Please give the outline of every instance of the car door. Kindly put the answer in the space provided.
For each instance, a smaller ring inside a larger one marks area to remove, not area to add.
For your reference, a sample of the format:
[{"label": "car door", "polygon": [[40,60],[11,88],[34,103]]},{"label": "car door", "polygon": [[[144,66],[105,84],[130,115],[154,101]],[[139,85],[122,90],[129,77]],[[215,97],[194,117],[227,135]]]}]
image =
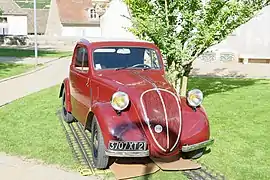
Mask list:
[{"label": "car door", "polygon": [[87,47],[83,45],[78,45],[76,48],[75,58],[70,69],[71,94],[72,113],[75,118],[84,124],[88,112],[90,107],[90,83],[91,85],[90,75],[89,60]]}]

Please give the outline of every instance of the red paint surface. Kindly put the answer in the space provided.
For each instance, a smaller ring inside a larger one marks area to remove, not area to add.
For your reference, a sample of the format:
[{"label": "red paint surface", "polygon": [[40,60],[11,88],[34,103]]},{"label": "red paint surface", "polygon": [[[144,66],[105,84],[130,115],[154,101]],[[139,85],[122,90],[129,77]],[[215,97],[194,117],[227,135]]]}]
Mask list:
[{"label": "red paint surface", "polygon": [[[119,46],[134,46],[151,48],[156,50],[161,58],[160,50],[154,44],[138,42],[98,42],[94,43],[77,43],[78,47],[82,46],[86,47],[88,51],[89,67],[89,72],[78,72],[74,67],[74,61],[76,57],[74,54],[70,69],[69,80],[65,80],[65,87],[70,88],[67,99],[69,103],[68,108],[72,113],[82,124],[86,123],[89,111],[90,109],[96,115],[104,137],[105,145],[108,145],[109,140],[120,140],[127,141],[143,140],[147,141],[151,156],[170,156],[179,153],[181,147],[185,144],[191,144],[200,142],[209,139],[209,129],[207,116],[201,107],[195,112],[188,106],[185,99],[180,101],[182,121],[182,130],[179,142],[176,149],[171,152],[168,150],[175,144],[181,123],[177,103],[173,96],[165,92],[161,93],[165,103],[165,108],[168,116],[169,140],[169,147],[167,147],[167,139],[166,124],[163,107],[155,91],[145,95],[143,99],[147,115],[151,121],[150,124],[155,137],[151,136],[149,129],[145,121],[142,106],[140,100],[141,94],[147,90],[152,89],[154,84],[159,88],[175,92],[173,88],[166,80],[164,76],[164,70],[163,63],[161,70],[134,70],[128,69],[116,71],[114,70],[102,70],[96,71],[93,66],[92,59],[92,50],[98,47]],[[128,94],[131,102],[130,106],[118,116],[111,106],[110,101],[112,94],[117,91],[122,91]],[[163,132],[159,134],[155,133],[154,128],[155,123],[163,125]],[[153,138],[155,138],[167,152],[163,152],[156,144]]]},{"label": "red paint surface", "polygon": [[[167,134],[166,129],[165,112],[160,98],[157,92],[155,91],[150,91],[145,94],[142,99],[143,99],[143,103],[145,107],[146,114],[149,119],[150,127],[153,134],[159,145],[166,150],[167,148]],[[156,133],[155,130],[155,126],[159,124],[163,127],[163,132],[161,133]]]},{"label": "red paint surface", "polygon": [[66,103],[65,101],[66,105],[67,111],[71,112],[72,110],[71,101],[70,96],[71,98],[70,91],[69,78],[65,78],[63,82],[65,90],[65,95]]},{"label": "red paint surface", "polygon": [[[165,106],[166,108],[168,122],[169,132],[169,148],[168,150],[174,147],[175,143],[177,143],[179,144],[180,139],[178,139],[178,143],[177,141],[177,138],[180,133],[181,130],[180,127],[182,123],[181,122],[181,108],[179,114],[179,108],[178,103],[175,98],[175,97],[170,94],[170,93],[162,91],[161,93],[163,97]],[[177,145],[176,146],[177,148]]]}]

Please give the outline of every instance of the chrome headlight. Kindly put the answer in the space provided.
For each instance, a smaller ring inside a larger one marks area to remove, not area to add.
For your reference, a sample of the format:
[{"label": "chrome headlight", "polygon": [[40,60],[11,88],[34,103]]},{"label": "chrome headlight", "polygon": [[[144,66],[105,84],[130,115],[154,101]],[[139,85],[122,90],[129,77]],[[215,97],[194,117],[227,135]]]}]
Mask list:
[{"label": "chrome headlight", "polygon": [[129,99],[128,95],[124,92],[123,92],[117,91],[119,92],[115,92],[112,96],[111,100],[111,104],[114,109],[118,111],[121,111],[127,108],[129,104]]},{"label": "chrome headlight", "polygon": [[187,100],[190,106],[195,107],[200,106],[202,104],[203,98],[203,94],[201,90],[197,89],[193,89],[189,91],[187,95]]}]

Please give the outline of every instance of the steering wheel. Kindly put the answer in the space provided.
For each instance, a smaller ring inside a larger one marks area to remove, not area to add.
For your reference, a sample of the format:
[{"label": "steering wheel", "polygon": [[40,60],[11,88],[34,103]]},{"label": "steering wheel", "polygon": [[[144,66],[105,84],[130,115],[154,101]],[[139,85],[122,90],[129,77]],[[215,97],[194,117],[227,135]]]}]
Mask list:
[{"label": "steering wheel", "polygon": [[136,64],[132,66],[131,67],[135,68],[133,67],[138,67],[142,66],[145,67],[150,68],[152,67],[146,64]]}]

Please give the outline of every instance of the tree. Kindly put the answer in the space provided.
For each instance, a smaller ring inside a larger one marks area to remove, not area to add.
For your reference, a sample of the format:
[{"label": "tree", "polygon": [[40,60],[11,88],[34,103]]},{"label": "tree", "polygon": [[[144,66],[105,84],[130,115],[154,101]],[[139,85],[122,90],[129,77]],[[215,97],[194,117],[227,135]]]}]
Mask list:
[{"label": "tree", "polygon": [[167,77],[177,90],[179,92],[181,81],[181,77],[188,77],[192,69],[192,62],[198,57],[209,47],[220,42],[242,24],[246,22],[254,16],[257,11],[270,4],[270,0],[125,0],[131,12],[133,25],[129,30],[142,39],[149,40],[155,43],[160,48],[162,53],[165,57],[167,64]]}]

